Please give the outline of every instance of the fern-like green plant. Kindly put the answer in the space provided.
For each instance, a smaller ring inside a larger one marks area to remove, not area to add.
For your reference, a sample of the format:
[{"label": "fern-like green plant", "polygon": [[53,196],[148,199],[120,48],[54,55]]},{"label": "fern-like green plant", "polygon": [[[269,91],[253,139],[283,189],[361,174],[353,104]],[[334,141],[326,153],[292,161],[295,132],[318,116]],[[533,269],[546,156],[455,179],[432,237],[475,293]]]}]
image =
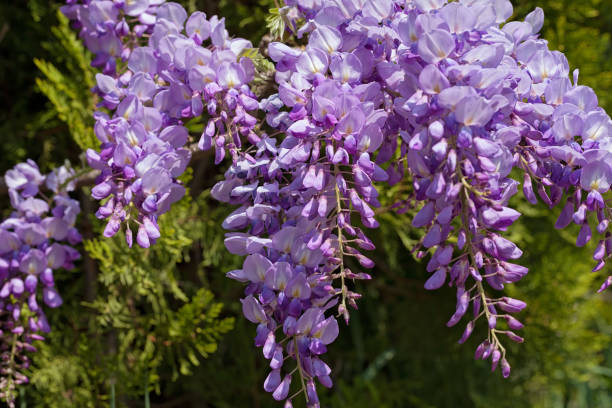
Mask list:
[{"label": "fern-like green plant", "polygon": [[[54,336],[42,346],[43,352],[35,356],[32,380],[36,392],[30,397],[48,406],[99,406],[91,401],[111,402],[109,392],[113,384],[116,391],[115,405],[119,407],[125,406],[133,399],[139,400],[150,391],[161,392],[162,384],[174,381],[182,375],[189,375],[200,361],[216,351],[221,337],[234,327],[234,318],[224,313],[223,306],[206,286],[206,267],[211,266],[217,271],[220,265],[232,265],[232,256],[220,251],[224,238],[218,228],[212,229],[207,225],[222,217],[221,210],[208,207],[208,195],[203,195],[193,201],[188,197],[175,205],[168,216],[160,218],[160,227],[163,234],[156,246],[148,249],[136,248],[128,249],[121,236],[114,239],[95,238],[85,241],[85,250],[97,264],[97,298],[88,302],[70,302],[63,307],[64,316],[55,316],[54,333],[63,333],[62,337]],[[64,405],[60,402],[67,394],[73,397]],[[76,292],[70,299],[78,299]],[[84,280],[83,285],[92,284]]]},{"label": "fern-like green plant", "polygon": [[68,19],[57,11],[58,25],[50,29],[54,40],[44,44],[45,48],[55,55],[61,56],[61,66],[59,67],[50,62],[35,58],[34,62],[43,77],[35,79],[38,88],[51,102],[53,112],[68,126],[71,136],[81,149],[94,148],[99,144],[93,132],[93,121],[94,99],[90,91],[95,84],[94,72],[90,65],[90,56],[69,25]]}]

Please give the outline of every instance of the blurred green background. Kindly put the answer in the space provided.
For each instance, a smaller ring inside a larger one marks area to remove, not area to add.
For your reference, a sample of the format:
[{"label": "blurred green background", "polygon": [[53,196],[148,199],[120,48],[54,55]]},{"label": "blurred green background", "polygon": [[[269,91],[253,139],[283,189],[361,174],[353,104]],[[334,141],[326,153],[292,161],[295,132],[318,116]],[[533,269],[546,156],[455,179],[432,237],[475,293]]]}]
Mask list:
[{"label": "blurred green background", "polygon": [[[163,238],[156,248],[127,250],[122,240],[99,240],[100,225],[92,215],[96,205],[87,199],[87,191],[79,192],[84,209],[80,227],[85,231],[84,258],[75,270],[57,276],[66,304],[48,314],[54,331],[34,356],[30,385],[21,389],[20,407],[105,407],[113,397],[117,407],[233,407],[279,407],[261,387],[267,373],[265,361],[253,344],[254,326],[240,317],[240,285],[223,277],[225,272],[239,266],[241,261],[225,252],[220,222],[229,210],[216,205],[204,191],[224,172],[204,160],[183,177],[192,186],[190,196],[162,219]],[[530,306],[519,315],[526,325],[524,345],[510,345],[509,359],[514,371],[507,381],[489,370],[487,363],[472,360],[473,352],[485,332],[477,329],[467,344],[457,345],[463,327],[446,328],[445,323],[454,311],[454,292],[447,287],[433,293],[424,290],[425,267],[413,260],[407,249],[419,236],[408,228],[409,216],[383,215],[380,229],[371,238],[380,245],[373,255],[377,263],[373,281],[359,287],[365,296],[325,358],[333,368],[334,389],[323,392],[322,407],[612,407],[612,293],[595,294],[604,276],[590,273],[592,247],[575,248],[576,230],[557,231],[552,227],[559,211],[527,205],[517,197],[515,204],[525,214],[509,233],[525,252],[521,262],[531,269],[525,280],[507,289],[507,294],[526,300]],[[58,14],[59,1],[27,0],[0,2],[0,173],[28,157],[36,160],[45,171],[67,160],[79,166],[83,147],[92,145],[91,114],[95,102],[90,95],[94,72],[88,66],[89,57],[66,22]],[[612,0],[543,0],[514,2],[516,19],[540,5],[547,16],[542,33],[553,48],[565,52],[573,68],[580,67],[580,82],[595,88],[601,104],[612,114]],[[266,31],[265,18],[273,0],[189,0],[181,2],[189,9],[225,16],[231,33],[251,39],[256,46]],[[389,202],[394,191],[383,190],[381,194]],[[0,198],[0,208],[8,208],[5,198]]]}]

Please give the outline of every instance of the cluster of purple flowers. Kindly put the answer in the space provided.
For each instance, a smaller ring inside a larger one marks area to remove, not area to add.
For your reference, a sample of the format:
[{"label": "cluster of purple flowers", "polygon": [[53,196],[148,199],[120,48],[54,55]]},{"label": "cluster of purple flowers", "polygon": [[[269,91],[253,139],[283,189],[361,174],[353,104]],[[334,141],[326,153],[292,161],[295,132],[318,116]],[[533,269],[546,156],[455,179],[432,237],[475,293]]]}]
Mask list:
[{"label": "cluster of purple flowers", "polygon": [[[277,282],[279,259],[283,264],[282,283],[293,279],[310,284],[298,290],[304,319],[309,321],[312,302],[323,304],[324,311],[336,303],[327,296],[340,297],[339,314],[348,319],[346,304],[359,297],[345,288],[345,278],[370,278],[344,268],[344,257],[355,256],[364,268],[373,266],[371,261],[348,243],[367,249],[374,247],[360,229],[350,224],[350,214],[359,214],[363,226],[376,227],[373,208],[379,205],[373,180],[394,184],[408,177],[413,182],[414,193],[394,206],[400,211],[419,206],[412,226],[426,230],[417,250],[420,257],[431,254],[426,270],[432,273],[424,287],[435,290],[447,282],[457,288],[457,308],[447,325],[457,325],[472,304],[473,313],[459,342],[467,340],[480,317],[487,319],[488,337],[477,349],[475,358],[490,359],[493,370],[500,365],[504,378],[511,373],[500,336],[522,343],[516,332],[524,326],[513,316],[527,305],[518,299],[489,296],[484,283],[495,291],[521,279],[529,270],[514,262],[523,252],[502,234],[521,214],[507,205],[520,184],[509,176],[514,168],[524,173],[523,190],[528,201],[537,202],[535,191],[551,208],[565,196],[570,197],[556,226],[562,227],[573,221],[582,226],[577,245],[583,245],[592,237],[587,212],[597,212],[597,232],[605,234],[594,255],[599,270],[612,253],[612,241],[608,228],[611,212],[602,195],[609,191],[612,180],[611,118],[599,107],[593,90],[568,79],[569,67],[563,54],[548,50],[547,43],[536,36],[543,23],[542,9],[536,9],[522,22],[505,22],[513,14],[510,1],[462,1],[366,2],[354,1],[287,2],[283,15],[294,18],[291,28],[298,36],[309,35],[306,49],[295,49],[279,43],[270,44],[269,54],[276,64],[278,93],[262,101],[268,124],[286,135],[277,148],[275,139],[262,135],[251,155],[248,149],[213,190],[219,200],[241,205],[223,224],[228,229],[247,229],[246,233],[229,233],[226,243],[231,252],[248,256],[243,269],[228,276],[249,283],[243,305],[248,319],[259,324],[257,345],[262,346],[273,370],[265,386],[278,399],[286,398],[286,378],[281,382],[273,350],[280,350],[273,333],[269,344],[262,337],[282,326],[287,339],[304,336],[286,328],[303,317],[290,314],[297,301],[287,302],[287,288]],[[296,352],[289,340],[284,351],[295,359],[302,379],[309,383],[314,378],[327,385],[308,365],[312,350],[304,348]],[[317,406],[316,393],[309,387],[303,388],[310,406]],[[295,264],[300,256],[313,261],[296,273]],[[331,286],[336,277],[342,281],[339,290]],[[300,17],[307,23],[296,27]],[[378,165],[388,164],[386,171]]]},{"label": "cluster of purple flowers", "polygon": [[[70,1],[64,12],[75,21],[104,73],[96,76],[100,105],[112,113],[97,112],[95,131],[102,144],[100,152],[88,151],[89,165],[102,171],[92,192],[95,199],[106,200],[96,214],[109,221],[104,235],[111,236],[125,223],[128,243],[132,243],[131,220],[138,224],[137,243],[147,248],[160,234],[155,220],[185,193],[178,179],[190,160],[186,121],[201,117],[205,126],[197,147],[204,150],[215,147],[215,163],[220,163],[229,151],[233,164],[211,192],[216,199],[239,206],[222,224],[229,232],[225,242],[229,251],[246,257],[242,269],[229,272],[227,276],[247,284],[242,302],[245,317],[258,325],[255,340],[271,367],[263,388],[288,406],[302,392],[310,408],[319,406],[315,382],[331,387],[330,368],[321,358],[338,334],[337,316],[349,320],[348,305],[356,308],[359,295],[348,288],[348,280],[370,279],[370,275],[351,271],[345,264],[349,258],[370,269],[374,262],[361,252],[375,247],[360,227],[377,228],[375,208],[380,206],[375,182],[412,182],[413,191],[393,206],[399,212],[417,209],[411,226],[425,230],[415,252],[428,260],[426,290],[438,289],[446,283],[457,288],[457,308],[447,325],[459,324],[471,306],[473,314],[459,342],[465,342],[481,317],[487,320],[488,336],[476,349],[476,358],[489,359],[493,370],[500,366],[504,378],[511,373],[501,335],[520,343],[522,323],[513,316],[527,305],[520,300],[488,294],[524,277],[528,269],[515,263],[523,252],[502,234],[521,216],[508,203],[521,184],[510,177],[513,170],[521,174],[523,192],[529,203],[541,200],[552,208],[568,197],[556,225],[560,229],[573,222],[581,226],[576,245],[585,245],[591,238],[593,221],[601,238],[593,256],[600,271],[612,254],[611,207],[604,197],[612,183],[612,122],[590,88],[578,84],[577,70],[570,81],[568,60],[537,36],[545,18],[538,8],[521,21],[505,22],[513,13],[508,0],[410,0],[287,0],[279,13],[305,46],[298,48],[272,42],[267,53],[275,63],[277,92],[259,102],[249,87],[255,72],[252,60],[240,56],[252,44],[228,36],[223,20],[197,12],[189,16],[179,4],[160,1]],[[271,135],[262,132],[253,112],[264,111]],[[294,374],[301,378],[297,393],[288,395]],[[118,61],[128,62],[126,71],[117,73]],[[600,289],[612,285],[612,275]]]},{"label": "cluster of purple flowers", "polygon": [[[61,7],[61,11],[72,21],[76,29],[80,30],[80,35],[85,45],[95,56],[92,65],[101,68],[105,74],[115,75],[117,67],[117,63],[120,59],[127,60],[133,48],[137,47],[144,37],[150,35],[154,26],[159,6],[163,4],[166,0],[67,0],[66,5]],[[170,11],[166,9],[166,14]]]},{"label": "cluster of purple flowers", "polygon": [[[4,179],[9,190],[10,199],[14,212],[0,224],[0,397],[11,406],[14,398],[15,385],[27,382],[27,378],[20,371],[28,368],[30,361],[27,354],[36,350],[33,341],[44,339],[40,334],[49,332],[50,328],[43,310],[43,304],[53,308],[61,306],[62,300],[55,287],[53,270],[73,268],[73,262],[79,258],[79,253],[72,247],[81,241],[81,236],[74,227],[80,209],[78,201],[71,199],[66,193],[74,189],[74,183],[70,181],[75,172],[62,166],[45,176],[41,175],[37,166],[32,160],[19,164],[7,172]],[[40,190],[43,185],[54,195],[48,199]]]},{"label": "cluster of purple flowers", "polygon": [[[511,371],[498,336],[503,335],[518,343],[524,340],[513,331],[523,326],[512,314],[524,309],[525,303],[514,299],[489,297],[482,282],[496,290],[502,290],[505,284],[518,281],[528,272],[527,268],[513,263],[523,252],[501,235],[521,214],[508,206],[508,200],[517,192],[519,183],[508,176],[516,168],[524,173],[523,190],[529,202],[537,202],[533,182],[541,199],[552,208],[565,196],[570,197],[557,225],[562,228],[572,220],[582,226],[576,245],[584,245],[591,237],[586,211],[597,211],[600,233],[607,231],[610,214],[601,194],[608,191],[612,180],[610,146],[612,123],[605,111],[597,106],[597,98],[590,88],[577,85],[577,71],[573,83],[568,79],[569,67],[563,54],[549,51],[546,42],[536,36],[543,23],[543,11],[537,8],[522,22],[509,22],[500,27],[513,12],[510,2],[462,1],[448,4],[444,2],[414,2],[412,6],[393,16],[391,26],[397,27],[398,52],[386,63],[379,65],[379,72],[388,87],[400,93],[393,100],[402,147],[414,184],[414,193],[403,205],[423,204],[411,225],[428,231],[418,245],[433,252],[427,267],[432,274],[424,286],[428,289],[437,289],[447,281],[457,288],[457,308],[447,325],[457,324],[473,303],[473,317],[468,323],[460,342],[468,339],[480,317],[486,318],[489,331],[488,337],[477,349],[476,358],[490,358],[493,370],[500,364],[504,377]],[[601,267],[612,249],[602,241],[595,256]],[[582,191],[587,191],[586,201],[582,202]],[[499,321],[505,321],[505,328],[499,326]]]},{"label": "cluster of purple flowers", "polygon": [[[198,145],[200,149],[207,150],[214,146],[216,164],[223,160],[227,148],[233,152],[241,143],[241,137],[256,138],[253,130],[257,120],[247,112],[258,108],[258,102],[248,86],[254,75],[254,65],[249,58],[240,58],[241,52],[252,45],[244,39],[230,39],[223,21],[215,16],[208,20],[203,12],[195,12],[189,17],[181,5],[174,3],[139,1],[128,2],[92,1],[82,5],[71,5],[69,16],[75,18],[86,39],[95,38],[96,44],[119,41],[123,51],[115,56],[128,63],[125,72],[107,71],[96,76],[97,84],[94,90],[101,98],[99,107],[111,111],[110,115],[102,110],[96,113],[95,133],[102,144],[99,152],[90,149],[87,153],[89,165],[101,172],[91,193],[96,200],[106,200],[97,212],[99,219],[109,219],[104,234],[109,237],[117,233],[124,223],[128,245],[132,246],[133,236],[131,225],[137,227],[136,242],[143,247],[149,247],[160,235],[156,218],[169,210],[171,204],[183,197],[185,190],[178,179],[190,161],[192,151],[184,147],[191,137],[184,123],[190,119],[203,117],[206,124]],[[139,17],[140,23],[125,35],[101,35],[99,30],[94,33],[92,27],[124,26],[126,15]],[[134,35],[145,40],[145,45],[131,40]],[[96,11],[109,9],[104,14]]]},{"label": "cluster of purple flowers", "polygon": [[[240,206],[223,222],[226,229],[247,231],[227,234],[226,244],[231,253],[247,255],[242,270],[229,272],[228,277],[248,283],[243,301],[243,310],[248,319],[259,324],[255,343],[270,361],[271,371],[263,387],[279,401],[287,398],[286,407],[297,394],[303,393],[310,408],[320,406],[314,380],[327,387],[331,387],[330,368],[320,357],[338,334],[337,316],[349,321],[348,305],[357,308],[356,301],[361,295],[348,289],[348,280],[371,279],[369,274],[352,272],[344,263],[352,257],[363,267],[371,268],[374,262],[361,252],[374,249],[373,243],[351,219],[359,218],[361,226],[377,228],[374,209],[379,206],[378,193],[372,182],[389,180],[389,174],[378,165],[390,159],[397,147],[397,137],[392,137],[386,124],[393,106],[386,104],[384,92],[373,67],[384,51],[385,44],[378,46],[383,38],[364,33],[348,38],[337,26],[316,25],[309,35],[305,50],[292,49],[281,43],[271,43],[268,54],[276,62],[278,93],[262,101],[261,106],[267,113],[267,125],[286,135],[280,143],[264,134],[253,147],[242,152],[226,174],[226,178],[213,188],[213,197]],[[288,388],[294,373],[298,373],[301,385],[295,394],[288,398]],[[373,31],[383,21],[378,15],[367,15]],[[285,354],[293,359],[297,365],[281,371]],[[282,328],[283,339],[278,342],[276,337]],[[338,313],[325,313],[333,307]]]}]

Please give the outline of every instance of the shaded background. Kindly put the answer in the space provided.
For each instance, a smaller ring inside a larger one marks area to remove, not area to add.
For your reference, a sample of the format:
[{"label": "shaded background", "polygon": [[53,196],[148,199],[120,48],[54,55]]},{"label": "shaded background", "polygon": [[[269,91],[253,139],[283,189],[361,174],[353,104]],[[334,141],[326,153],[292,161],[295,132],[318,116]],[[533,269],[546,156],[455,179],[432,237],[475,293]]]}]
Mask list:
[{"label": "shaded background", "polygon": [[[162,219],[162,241],[152,250],[127,250],[122,240],[98,240],[100,226],[92,215],[95,205],[87,200],[87,191],[80,192],[85,213],[80,222],[85,231],[84,259],[75,270],[58,275],[65,303],[60,309],[49,312],[53,332],[34,357],[30,385],[23,389],[21,407],[108,407],[112,392],[118,407],[142,407],[148,397],[151,407],[279,407],[261,387],[267,373],[265,361],[253,345],[254,326],[241,317],[239,305],[240,285],[223,277],[225,272],[240,266],[240,260],[224,252],[220,224],[228,209],[219,207],[203,192],[224,172],[203,159],[183,178],[191,187],[191,195]],[[508,234],[526,252],[520,262],[530,267],[529,275],[506,292],[529,303],[523,314],[525,344],[510,347],[509,360],[514,369],[511,378],[503,381],[499,372],[489,373],[488,363],[473,360],[473,351],[486,332],[479,326],[465,345],[456,344],[464,327],[446,328],[445,323],[454,311],[455,292],[447,287],[433,293],[423,290],[426,273],[406,249],[419,238],[419,232],[408,229],[410,217],[382,214],[381,228],[373,233],[373,241],[380,245],[373,255],[377,265],[371,282],[359,286],[363,299],[326,357],[333,369],[334,389],[322,392],[323,407],[612,407],[612,293],[595,294],[604,275],[590,274],[592,247],[575,248],[576,230],[555,231],[552,226],[560,210],[528,205],[517,197],[515,203],[524,215]],[[79,166],[82,147],[91,145],[91,113],[95,103],[88,90],[93,84],[94,71],[88,68],[88,56],[57,11],[60,1],[3,1],[0,5],[0,173],[26,158],[35,158],[45,171],[67,160]],[[580,67],[580,82],[595,88],[601,104],[612,114],[612,0],[543,0],[514,2],[516,18],[520,18],[539,5],[547,16],[542,33],[553,48],[565,52],[573,68]],[[273,0],[236,0],[182,1],[188,9],[226,16],[229,32],[258,44],[266,31],[265,18]],[[397,190],[383,190],[381,194],[389,203]],[[0,208],[7,209],[5,198],[0,198]]]}]

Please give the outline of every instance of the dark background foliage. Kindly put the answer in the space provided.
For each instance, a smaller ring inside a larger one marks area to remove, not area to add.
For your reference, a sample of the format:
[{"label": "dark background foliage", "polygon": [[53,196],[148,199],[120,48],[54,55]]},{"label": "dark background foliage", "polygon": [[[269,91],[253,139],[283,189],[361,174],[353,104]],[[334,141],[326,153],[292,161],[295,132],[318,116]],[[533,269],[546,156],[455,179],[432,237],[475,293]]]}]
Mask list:
[{"label": "dark background foliage", "polygon": [[[190,197],[171,211],[162,224],[164,238],[155,249],[127,251],[121,240],[102,240],[86,190],[80,193],[85,211],[80,221],[85,231],[84,259],[76,269],[58,276],[66,304],[49,314],[54,331],[35,356],[31,374],[32,384],[22,390],[21,406],[70,407],[130,406],[175,407],[279,407],[261,387],[267,371],[265,361],[253,346],[254,326],[242,318],[238,301],[242,287],[223,275],[241,262],[223,251],[221,221],[229,209],[217,207],[205,192],[223,172],[204,157],[184,179],[191,187]],[[409,228],[411,217],[382,214],[382,226],[374,235],[379,246],[375,253],[374,280],[358,287],[365,295],[328,355],[336,386],[323,394],[323,407],[612,407],[612,313],[610,293],[596,295],[602,276],[590,273],[592,248],[574,248],[575,230],[557,231],[552,227],[558,211],[516,200],[524,215],[510,233],[526,252],[520,262],[530,267],[529,276],[506,291],[529,302],[529,307],[523,312],[525,344],[510,347],[513,374],[507,381],[471,356],[484,331],[476,331],[465,345],[456,344],[463,328],[444,326],[454,309],[454,292],[447,287],[433,293],[422,289],[427,274],[408,249],[420,236]],[[0,5],[0,173],[27,158],[35,159],[45,171],[67,160],[80,166],[82,147],[92,145],[90,115],[95,103],[89,93],[94,72],[86,66],[89,58],[57,11],[61,2],[44,0],[1,1]],[[539,6],[545,10],[546,22],[542,32],[553,48],[565,52],[572,67],[580,67],[580,82],[595,88],[602,105],[612,114],[612,0],[531,0],[514,2],[517,19]],[[256,46],[266,32],[265,19],[273,0],[184,0],[187,9],[225,16],[231,33],[251,39]],[[383,190],[381,195],[390,203],[397,190]],[[6,198],[0,197],[1,210],[7,209]]]}]

